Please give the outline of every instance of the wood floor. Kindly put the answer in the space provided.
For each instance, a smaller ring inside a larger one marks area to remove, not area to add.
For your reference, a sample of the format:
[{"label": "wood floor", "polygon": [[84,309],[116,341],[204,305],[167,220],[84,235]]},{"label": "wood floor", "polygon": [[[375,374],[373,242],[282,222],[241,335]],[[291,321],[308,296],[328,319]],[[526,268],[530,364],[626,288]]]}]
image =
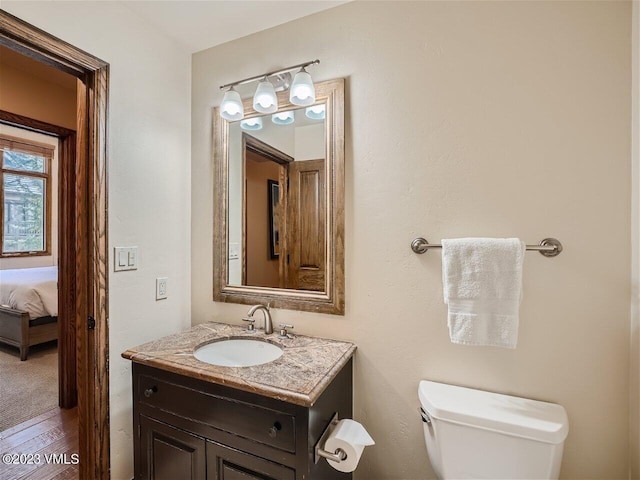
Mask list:
[{"label": "wood floor", "polygon": [[79,472],[77,463],[78,445],[78,417],[76,408],[66,410],[57,408],[0,433],[0,480],[77,480]]}]

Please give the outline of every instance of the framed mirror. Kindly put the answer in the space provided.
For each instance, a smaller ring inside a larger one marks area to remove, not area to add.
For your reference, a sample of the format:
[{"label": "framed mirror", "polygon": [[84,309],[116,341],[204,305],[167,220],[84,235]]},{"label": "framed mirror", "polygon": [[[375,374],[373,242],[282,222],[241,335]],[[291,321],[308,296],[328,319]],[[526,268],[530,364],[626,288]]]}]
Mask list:
[{"label": "framed mirror", "polygon": [[273,114],[261,114],[252,109],[252,98],[243,100],[245,115],[242,121],[228,121],[220,117],[219,106],[213,110],[214,140],[214,301],[253,304],[270,302],[272,307],[344,315],[344,79],[316,83],[316,102],[312,106],[302,107],[289,103],[288,90],[278,93],[278,111]]}]

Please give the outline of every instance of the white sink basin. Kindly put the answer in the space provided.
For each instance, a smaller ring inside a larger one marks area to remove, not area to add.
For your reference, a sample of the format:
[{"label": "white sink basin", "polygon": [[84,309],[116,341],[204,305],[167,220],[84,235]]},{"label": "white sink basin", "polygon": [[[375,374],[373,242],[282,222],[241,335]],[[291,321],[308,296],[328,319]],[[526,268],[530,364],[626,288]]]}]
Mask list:
[{"label": "white sink basin", "polygon": [[238,367],[243,367],[259,365],[271,362],[277,359],[283,354],[283,350],[277,346],[263,341],[250,339],[228,339],[211,343],[198,348],[194,352],[195,358],[206,363],[219,366]]}]

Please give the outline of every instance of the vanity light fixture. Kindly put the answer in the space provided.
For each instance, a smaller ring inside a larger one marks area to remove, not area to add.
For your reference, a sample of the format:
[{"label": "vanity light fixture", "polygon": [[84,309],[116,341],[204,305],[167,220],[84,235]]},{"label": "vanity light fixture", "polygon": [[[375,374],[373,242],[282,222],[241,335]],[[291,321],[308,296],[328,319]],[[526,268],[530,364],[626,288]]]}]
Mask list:
[{"label": "vanity light fixture", "polygon": [[262,129],[262,118],[260,117],[255,117],[253,118],[245,119],[240,122],[240,125],[241,129],[245,130],[254,131]]},{"label": "vanity light fixture", "polygon": [[278,125],[288,125],[294,123],[294,112],[290,110],[289,111],[279,112],[272,115],[272,122]]},{"label": "vanity light fixture", "polygon": [[234,86],[260,81],[253,98],[253,109],[261,113],[275,113],[279,107],[273,81],[279,81],[285,90],[288,85],[288,81],[281,81],[286,73],[286,78],[291,79],[289,72],[299,69],[290,88],[290,102],[296,105],[305,106],[312,105],[315,101],[315,89],[311,77],[306,68],[320,63],[318,59],[311,61],[226,84],[219,88],[224,89],[229,89],[224,96],[220,111],[222,117],[231,121],[240,120],[244,118],[243,104],[239,94],[234,90]]},{"label": "vanity light fixture", "polygon": [[277,97],[274,86],[265,76],[259,83],[253,99],[253,109],[261,113],[273,113],[277,111],[278,107]]},{"label": "vanity light fixture", "polygon": [[244,116],[243,104],[240,96],[238,92],[234,90],[232,85],[224,95],[220,110],[222,118],[232,121],[241,120]]},{"label": "vanity light fixture", "polygon": [[324,120],[326,115],[325,110],[325,105],[321,104],[305,108],[305,114],[308,118],[316,120]]},{"label": "vanity light fixture", "polygon": [[315,101],[315,89],[310,75],[303,66],[295,76],[290,89],[290,102],[296,105],[303,106],[307,106],[312,105]]}]

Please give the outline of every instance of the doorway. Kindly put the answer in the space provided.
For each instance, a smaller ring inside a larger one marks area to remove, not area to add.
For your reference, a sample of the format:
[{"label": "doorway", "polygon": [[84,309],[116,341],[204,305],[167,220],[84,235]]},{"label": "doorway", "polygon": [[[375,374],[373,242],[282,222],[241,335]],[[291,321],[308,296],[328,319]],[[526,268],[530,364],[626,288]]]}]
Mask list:
[{"label": "doorway", "polygon": [[[58,289],[58,249],[60,234],[58,227],[59,141],[57,136],[33,132],[26,128],[6,125],[2,120],[4,112],[0,112],[0,218],[0,337],[0,371],[0,386],[3,414],[0,418],[0,433],[59,406],[69,408],[76,405],[75,378],[75,362],[69,372],[59,372],[58,364],[64,368],[67,363],[59,362],[58,350],[67,339],[58,329],[65,322],[59,321],[58,305],[68,292]],[[13,82],[7,88],[12,94],[29,93],[30,89],[21,89],[25,79],[35,80],[29,71],[15,69],[13,75],[23,82]],[[7,74],[14,66],[6,60],[6,52],[0,47],[0,67],[3,71],[3,89]],[[75,91],[70,91],[68,97],[75,104]],[[65,392],[65,387],[70,387],[73,391]],[[60,348],[66,353],[70,348]],[[75,342],[70,347],[75,350]]]},{"label": "doorway", "polygon": [[[66,232],[64,244],[60,244],[60,290],[70,292],[58,306],[67,313],[63,317],[74,320],[60,327],[61,334],[67,337],[64,345],[76,344],[72,351],[66,353],[64,362],[73,362],[77,374],[68,381],[77,380],[78,428],[80,478],[109,479],[108,360],[107,207],[106,163],[108,68],[107,63],[0,10],[0,44],[40,62],[77,77],[77,127],[74,135],[60,136],[60,154],[72,160],[65,164],[67,169],[62,176],[60,202],[61,221],[60,228]],[[42,122],[35,122],[29,127],[34,131],[46,132],[47,125]],[[4,113],[3,124],[19,120]]]},{"label": "doorway", "polygon": [[287,178],[288,166],[294,158],[256,138],[243,132],[242,136],[243,172],[243,206],[242,211],[243,223],[242,270],[242,284],[265,287],[285,288],[286,258],[284,244],[286,229],[285,219],[288,177]]},{"label": "doorway", "polygon": [[[73,301],[73,292],[66,289],[71,283],[66,279],[59,280],[58,273],[65,274],[65,265],[60,266],[60,250],[74,237],[63,228],[68,224],[65,211],[60,216],[60,194],[65,194],[67,190],[58,188],[73,172],[75,149],[68,146],[75,145],[77,119],[77,78],[5,47],[0,45],[0,77],[4,92],[0,99],[0,131],[3,162],[0,171],[2,178],[0,219],[4,229],[0,233],[0,303],[19,311],[4,311],[0,322],[0,342],[19,347],[21,360],[26,361],[31,348],[53,339],[57,342],[61,352],[59,366],[50,376],[49,384],[58,378],[59,407],[70,408],[77,404],[75,346],[75,320],[64,307]],[[11,331],[11,327],[24,321],[23,332]],[[31,367],[24,364],[15,366],[16,370],[30,371]],[[31,412],[26,409],[18,415],[24,418]]]}]

